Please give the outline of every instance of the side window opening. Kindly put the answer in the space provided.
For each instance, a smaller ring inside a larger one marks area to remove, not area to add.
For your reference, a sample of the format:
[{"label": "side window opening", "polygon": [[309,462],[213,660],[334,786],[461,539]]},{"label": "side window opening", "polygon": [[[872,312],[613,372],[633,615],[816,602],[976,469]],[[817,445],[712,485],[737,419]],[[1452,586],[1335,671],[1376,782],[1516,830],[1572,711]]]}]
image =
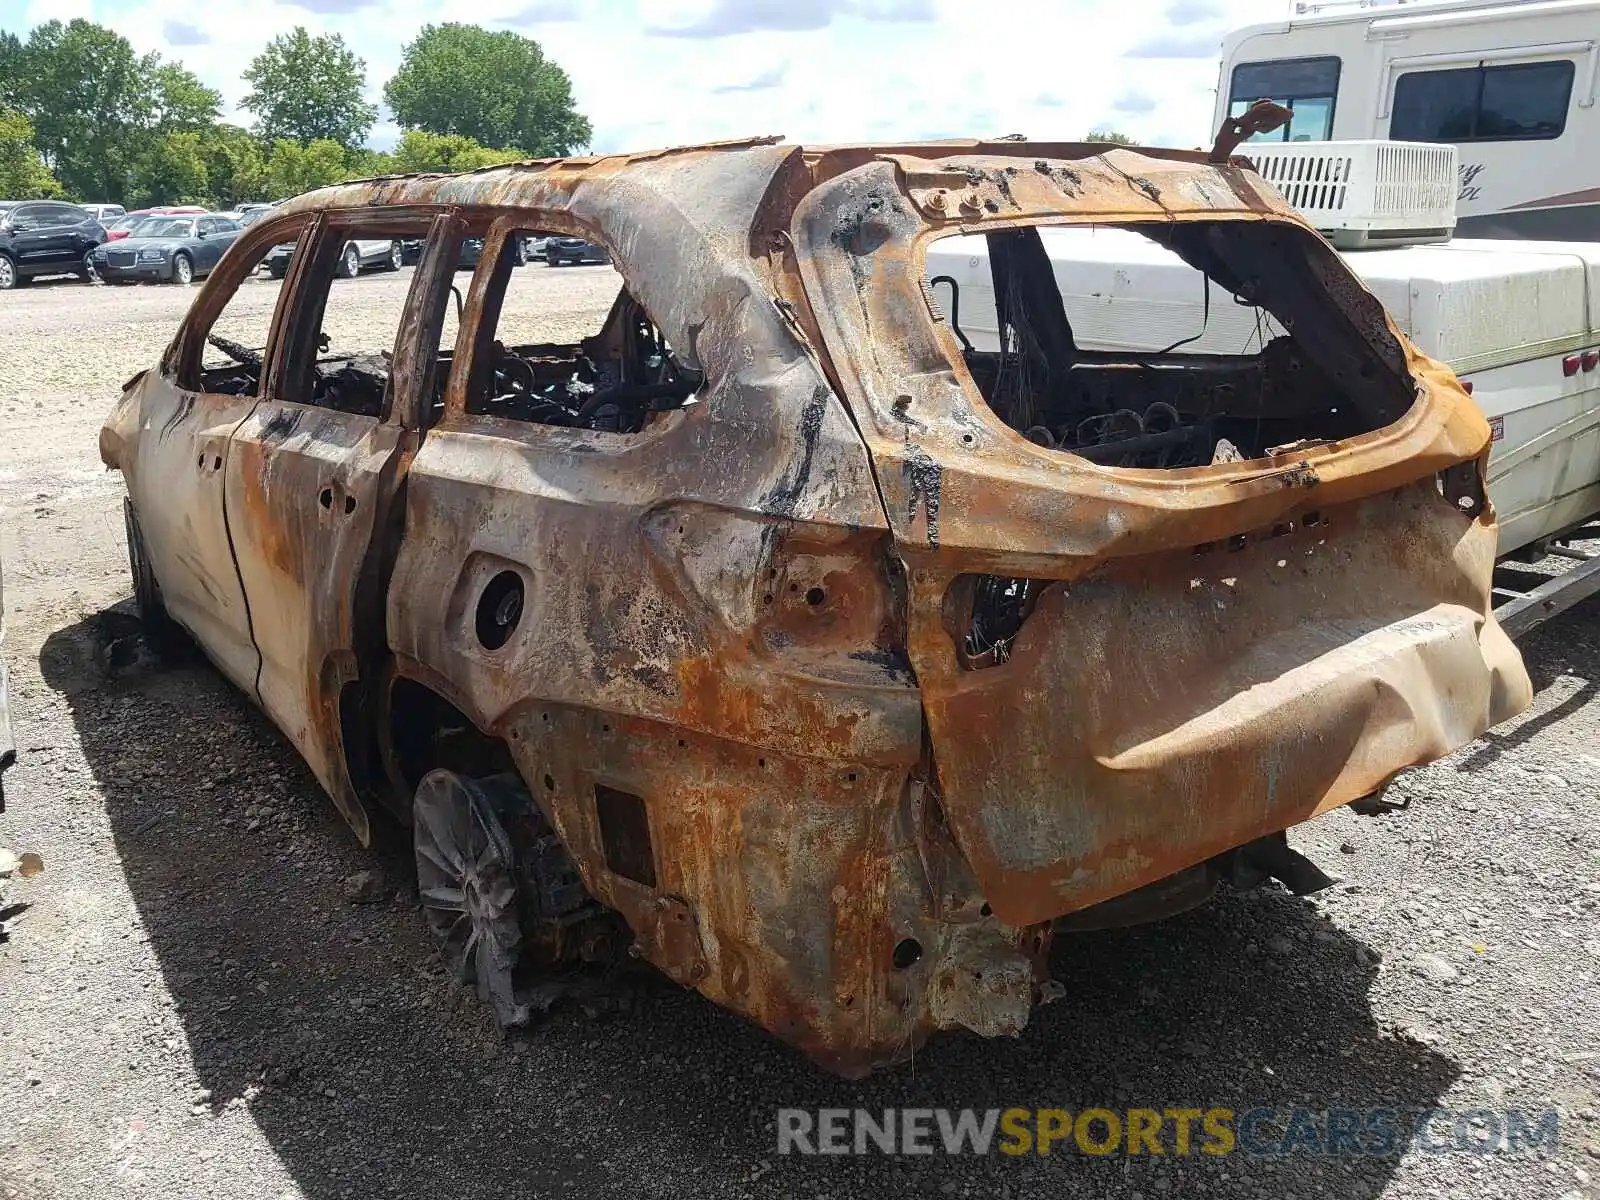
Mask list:
[{"label": "side window opening", "polygon": [[[387,252],[408,242],[426,238],[427,221],[361,228],[359,241],[348,232],[329,228],[317,242],[316,255],[299,293],[282,378],[282,399],[366,417],[381,418],[387,409],[392,389],[391,367],[397,338],[407,319],[413,273],[396,273]],[[368,257],[377,259],[377,267],[364,274]]]},{"label": "side window opening", "polygon": [[1564,132],[1576,67],[1571,60],[1560,60],[1406,72],[1396,80],[1389,132],[1391,140],[1452,142],[1555,139]]},{"label": "side window opening", "polygon": [[1239,116],[1261,99],[1272,100],[1290,109],[1293,115],[1289,123],[1277,130],[1252,136],[1251,141],[1323,141],[1331,138],[1342,61],[1334,55],[1239,64],[1234,68],[1229,95],[1229,116]]},{"label": "side window opening", "polygon": [[675,354],[640,303],[626,289],[615,271],[604,265],[575,270],[523,265],[533,231],[519,230],[505,238],[481,317],[472,375],[467,384],[467,412],[532,423],[623,433],[640,433],[661,413],[693,404],[704,379]]},{"label": "side window opening", "polygon": [[[1199,222],[1106,229],[1021,229],[953,239],[949,250],[934,244],[928,262],[932,291],[962,346],[962,362],[987,406],[1013,430],[1041,446],[1114,468],[1177,469],[1274,456],[1372,431],[1400,418],[1414,399],[1404,360],[1374,300],[1319,273],[1326,269],[1292,229],[1252,222]],[[1103,280],[1082,238],[1108,233],[1123,240],[1107,250]],[[1129,249],[1144,262],[1114,267]]]},{"label": "side window opening", "polygon": [[431,428],[442,417],[445,406],[445,396],[454,358],[454,349],[465,305],[465,279],[461,278],[451,284],[449,291],[449,299],[442,314],[435,351],[428,410],[422,415],[425,426]]},{"label": "side window opening", "polygon": [[179,381],[182,386],[207,393],[246,396],[258,393],[271,328],[281,288],[281,281],[259,273],[258,269],[272,252],[272,247],[263,250],[244,276],[206,333],[196,374],[183,371]]}]

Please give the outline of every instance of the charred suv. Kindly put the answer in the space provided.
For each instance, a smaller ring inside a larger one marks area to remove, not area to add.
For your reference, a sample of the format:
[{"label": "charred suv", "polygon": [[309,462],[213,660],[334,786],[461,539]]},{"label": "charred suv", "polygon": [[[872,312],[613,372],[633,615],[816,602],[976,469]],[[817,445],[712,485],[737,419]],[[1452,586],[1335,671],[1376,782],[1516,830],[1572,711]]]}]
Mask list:
[{"label": "charred suv", "polygon": [[[342,185],[297,198],[244,232],[198,297],[161,363],[130,385],[102,431],[101,456],[125,475],[135,590],[153,636],[180,626],[293,740],[361,841],[381,815],[413,827],[421,899],[446,953],[506,1022],[521,1021],[567,964],[629,951],[848,1075],[902,1058],[934,1029],[1016,1034],[1041,992],[1053,930],[1143,917],[1199,902],[1216,882],[1297,874],[1282,830],[1380,791],[1399,769],[1438,758],[1528,705],[1531,690],[1518,655],[1488,613],[1497,528],[1482,483],[1491,433],[1450,372],[1413,349],[1332,251],[1241,160],[1172,151],[1006,141],[808,149],[763,140]],[[1252,356],[1100,353],[1077,345],[1040,239],[1043,227],[1095,223],[1153,238],[1288,332]],[[535,231],[606,247],[620,278],[609,316],[581,341],[520,332],[515,264]],[[419,240],[423,253],[391,344],[344,346],[335,322],[342,248],[353,239]],[[964,343],[953,288],[923,273],[929,245],[955,234],[986,237],[1000,338],[986,351]],[[261,254],[296,246],[269,330],[252,346],[222,333],[218,318]],[[462,242],[482,238],[483,253],[458,308],[450,288]]]}]

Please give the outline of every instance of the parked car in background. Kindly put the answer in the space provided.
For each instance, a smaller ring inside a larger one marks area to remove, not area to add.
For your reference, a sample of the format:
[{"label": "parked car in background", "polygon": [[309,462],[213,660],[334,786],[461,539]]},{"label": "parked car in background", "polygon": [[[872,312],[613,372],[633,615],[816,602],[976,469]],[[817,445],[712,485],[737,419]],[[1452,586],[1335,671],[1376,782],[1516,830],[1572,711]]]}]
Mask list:
[{"label": "parked car in background", "polygon": [[124,206],[117,204],[84,204],[79,206],[103,225],[106,225],[126,215]]},{"label": "parked car in background", "polygon": [[[457,261],[457,269],[469,269],[475,267],[480,260],[483,248],[483,238],[464,238],[461,243]],[[408,239],[403,244],[403,263],[408,266],[421,260],[424,244],[423,239]],[[516,242],[512,265],[518,267],[525,265],[534,256],[528,247],[526,238]]]},{"label": "parked car in background", "polygon": [[[374,240],[353,240],[346,243],[340,253],[338,274],[344,278],[354,278],[367,269],[399,270],[405,264],[405,248],[402,240]],[[287,243],[274,248],[266,257],[263,264],[268,274],[275,279],[281,279],[286,275],[294,253],[294,244]]]},{"label": "parked car in background", "polygon": [[133,228],[154,215],[148,210],[136,210],[106,225],[107,241],[115,241],[127,237]]},{"label": "parked car in background", "polygon": [[[468,269],[476,267],[482,256],[484,245],[484,239],[475,237],[462,239],[461,247],[457,263],[457,269]],[[511,245],[511,259],[513,267],[520,267],[526,265],[528,258],[526,239],[516,238]]]},{"label": "parked car in background", "polygon": [[585,262],[598,263],[610,263],[610,254],[605,248],[581,238],[552,236],[544,239],[544,255],[547,265],[553,267],[566,263],[577,265]]},{"label": "parked car in background", "polygon": [[94,250],[106,240],[106,232],[99,222],[80,206],[60,201],[6,202],[0,209],[0,290],[7,290],[26,283],[39,276],[74,274],[86,279],[93,277],[95,268],[92,258]]},{"label": "parked car in background", "polygon": [[202,214],[209,211],[199,206],[157,206],[129,212],[107,225],[107,240],[114,241],[127,237],[134,228],[151,217],[161,215]]},{"label": "parked car in background", "polygon": [[243,205],[239,210],[238,222],[242,228],[248,227],[253,223],[271,213],[274,206],[268,205]]},{"label": "parked car in background", "polygon": [[217,214],[158,216],[148,218],[135,228],[131,235],[115,244],[99,247],[94,256],[94,266],[103,279],[115,283],[148,280],[186,284],[209,273],[240,231],[239,223]]}]

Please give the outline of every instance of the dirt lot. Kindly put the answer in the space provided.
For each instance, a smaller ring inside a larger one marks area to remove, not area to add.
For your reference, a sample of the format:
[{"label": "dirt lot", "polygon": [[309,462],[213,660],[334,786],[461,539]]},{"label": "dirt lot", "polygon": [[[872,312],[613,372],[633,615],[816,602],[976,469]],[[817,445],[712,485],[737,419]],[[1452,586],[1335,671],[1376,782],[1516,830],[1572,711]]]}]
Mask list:
[{"label": "dirt lot", "polygon": [[[1224,897],[1157,927],[1060,939],[1054,968],[1066,991],[1014,1042],[943,1036],[909,1067],[853,1085],[822,1076],[770,1038],[694,996],[648,981],[620,992],[621,1012],[565,1011],[509,1040],[441,972],[414,904],[404,846],[362,852],[283,740],[203,662],[164,671],[106,649],[128,625],[120,482],[98,464],[96,431],[124,379],[156,361],[193,291],[172,287],[113,288],[63,283],[14,292],[0,300],[0,523],[20,764],[9,777],[0,843],[44,856],[42,875],[0,883],[10,912],[0,950],[0,1197],[777,1196],[1461,1197],[1600,1197],[1600,919],[1600,604],[1592,600],[1525,643],[1539,695],[1533,713],[1403,783],[1411,807],[1378,819],[1340,812],[1295,833],[1294,842],[1345,883],[1309,901],[1275,891]],[[774,1154],[778,1107],[1092,1107],[1557,1109],[1559,1142],[1529,1152],[1411,1152],[1377,1157],[1130,1157],[796,1158]],[[556,322],[594,316],[616,288],[609,268],[525,270],[526,305]],[[410,271],[346,283],[351,317],[393,310]],[[343,881],[376,861],[390,880],[382,903],[352,904]],[[276,286],[254,282],[250,302],[265,312]]]}]

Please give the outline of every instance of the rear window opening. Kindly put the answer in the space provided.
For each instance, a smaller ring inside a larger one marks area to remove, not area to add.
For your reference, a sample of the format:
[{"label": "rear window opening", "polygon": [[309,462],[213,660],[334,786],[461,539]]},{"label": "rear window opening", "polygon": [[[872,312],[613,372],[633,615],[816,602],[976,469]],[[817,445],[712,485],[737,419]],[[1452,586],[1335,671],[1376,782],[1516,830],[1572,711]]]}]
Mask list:
[{"label": "rear window opening", "polygon": [[1029,442],[1113,468],[1180,469],[1291,454],[1381,428],[1402,417],[1414,400],[1414,385],[1381,309],[1314,233],[1272,223],[1231,221],[1143,224],[1112,228],[1024,228],[944,239],[931,247],[926,266],[932,296],[961,345],[962,365],[990,410]]}]

